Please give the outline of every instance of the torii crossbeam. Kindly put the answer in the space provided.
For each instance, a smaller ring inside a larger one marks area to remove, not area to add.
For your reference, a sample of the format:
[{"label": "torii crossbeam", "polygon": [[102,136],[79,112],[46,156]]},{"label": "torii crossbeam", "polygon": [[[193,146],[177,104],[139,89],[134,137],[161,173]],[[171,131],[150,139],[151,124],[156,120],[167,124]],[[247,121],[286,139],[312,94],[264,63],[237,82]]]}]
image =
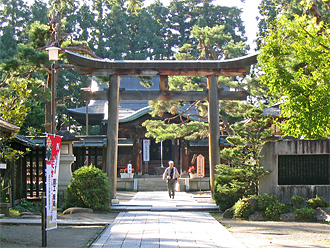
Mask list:
[{"label": "torii crossbeam", "polygon": [[[81,99],[86,100],[108,100],[108,116],[107,131],[107,137],[106,172],[109,178],[111,190],[111,197],[116,197],[117,177],[118,132],[118,127],[119,101],[132,100],[182,100],[186,101],[199,100],[207,100],[209,105],[209,141],[210,187],[213,195],[214,189],[214,178],[215,166],[220,163],[220,148],[219,109],[219,100],[245,100],[248,93],[241,91],[234,92],[226,91],[219,91],[217,78],[220,76],[232,77],[230,76],[240,76],[249,71],[251,65],[257,63],[257,54],[223,61],[215,60],[127,60],[120,60],[98,59],[87,57],[68,51],[65,52],[70,63],[76,66],[80,74],[96,76],[110,76],[109,89],[108,91],[93,92],[84,90],[81,93]],[[207,77],[207,91],[191,91],[187,92],[181,91],[168,91],[167,76],[203,76]],[[160,80],[159,91],[120,91],[120,76],[160,76]]]}]

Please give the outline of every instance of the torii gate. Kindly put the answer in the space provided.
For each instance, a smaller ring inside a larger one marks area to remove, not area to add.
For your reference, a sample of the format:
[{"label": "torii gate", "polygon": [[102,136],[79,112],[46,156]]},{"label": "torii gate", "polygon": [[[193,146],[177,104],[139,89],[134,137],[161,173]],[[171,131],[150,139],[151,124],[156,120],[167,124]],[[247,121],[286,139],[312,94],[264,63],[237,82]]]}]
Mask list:
[{"label": "torii gate", "polygon": [[[127,60],[120,60],[98,59],[87,57],[68,51],[65,52],[70,63],[76,66],[80,74],[95,76],[110,76],[109,86],[109,90],[105,91],[98,91],[94,92],[83,90],[80,98],[83,100],[108,100],[107,146],[106,163],[106,172],[109,179],[111,190],[111,197],[116,197],[117,177],[118,133],[118,129],[119,101],[132,100],[181,100],[186,101],[207,100],[209,107],[208,111],[209,133],[209,154],[210,176],[210,187],[213,195],[214,189],[214,178],[215,166],[220,163],[220,143],[219,114],[219,100],[245,100],[247,96],[246,91],[219,91],[217,80],[218,76],[225,76],[229,77],[242,75],[248,71],[251,65],[257,63],[257,54],[224,61],[216,60]],[[159,91],[120,91],[120,76],[160,76],[160,80]],[[169,91],[168,84],[168,76],[203,76],[207,77],[207,86],[208,90],[202,91]]]}]

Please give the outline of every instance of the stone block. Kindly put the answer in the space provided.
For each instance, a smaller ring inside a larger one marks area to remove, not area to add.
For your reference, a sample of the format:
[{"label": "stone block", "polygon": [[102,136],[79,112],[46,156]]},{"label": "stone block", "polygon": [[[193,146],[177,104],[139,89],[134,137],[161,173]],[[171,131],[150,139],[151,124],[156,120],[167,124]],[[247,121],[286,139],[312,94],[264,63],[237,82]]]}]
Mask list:
[{"label": "stone block", "polygon": [[295,214],[293,213],[285,213],[280,215],[280,220],[283,221],[294,221]]},{"label": "stone block", "polygon": [[265,216],[264,212],[260,211],[256,211],[256,212],[250,215],[249,218],[250,221],[263,221],[267,220],[266,216]]},{"label": "stone block", "polygon": [[322,221],[330,222],[330,210],[329,206],[328,208],[322,208],[318,207],[316,210],[316,212],[314,216],[315,216],[317,220]]}]

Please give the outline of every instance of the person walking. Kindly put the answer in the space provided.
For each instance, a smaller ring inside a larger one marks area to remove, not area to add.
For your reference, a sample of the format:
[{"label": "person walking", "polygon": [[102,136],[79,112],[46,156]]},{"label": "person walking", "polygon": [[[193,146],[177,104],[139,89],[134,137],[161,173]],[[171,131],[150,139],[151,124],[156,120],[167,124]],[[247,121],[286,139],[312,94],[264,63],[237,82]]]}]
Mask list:
[{"label": "person walking", "polygon": [[177,182],[179,182],[179,173],[176,167],[174,167],[174,162],[172,161],[168,161],[169,167],[166,168],[163,174],[163,180],[167,179],[167,184],[169,196],[170,198],[174,199],[175,191],[175,187]]}]

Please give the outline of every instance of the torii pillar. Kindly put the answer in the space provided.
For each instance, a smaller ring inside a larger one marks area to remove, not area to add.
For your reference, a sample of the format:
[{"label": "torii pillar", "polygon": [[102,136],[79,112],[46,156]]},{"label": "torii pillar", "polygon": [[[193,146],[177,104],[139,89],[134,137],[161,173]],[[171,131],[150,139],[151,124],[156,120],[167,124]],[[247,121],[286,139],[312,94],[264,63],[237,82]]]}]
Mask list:
[{"label": "torii pillar", "polygon": [[120,80],[120,76],[116,75],[112,75],[110,78],[108,96],[108,111],[107,134],[107,141],[106,166],[106,172],[109,179],[110,189],[110,194],[112,198],[116,198],[117,178],[117,169],[118,147],[118,130],[119,124],[118,120],[119,116],[119,98]]},{"label": "torii pillar", "polygon": [[220,139],[219,116],[219,111],[218,88],[218,83],[216,75],[212,75],[207,77],[208,95],[208,113],[209,119],[208,117],[209,127],[209,155],[210,177],[210,186],[212,197],[214,192],[215,170],[215,166],[220,164]]}]

